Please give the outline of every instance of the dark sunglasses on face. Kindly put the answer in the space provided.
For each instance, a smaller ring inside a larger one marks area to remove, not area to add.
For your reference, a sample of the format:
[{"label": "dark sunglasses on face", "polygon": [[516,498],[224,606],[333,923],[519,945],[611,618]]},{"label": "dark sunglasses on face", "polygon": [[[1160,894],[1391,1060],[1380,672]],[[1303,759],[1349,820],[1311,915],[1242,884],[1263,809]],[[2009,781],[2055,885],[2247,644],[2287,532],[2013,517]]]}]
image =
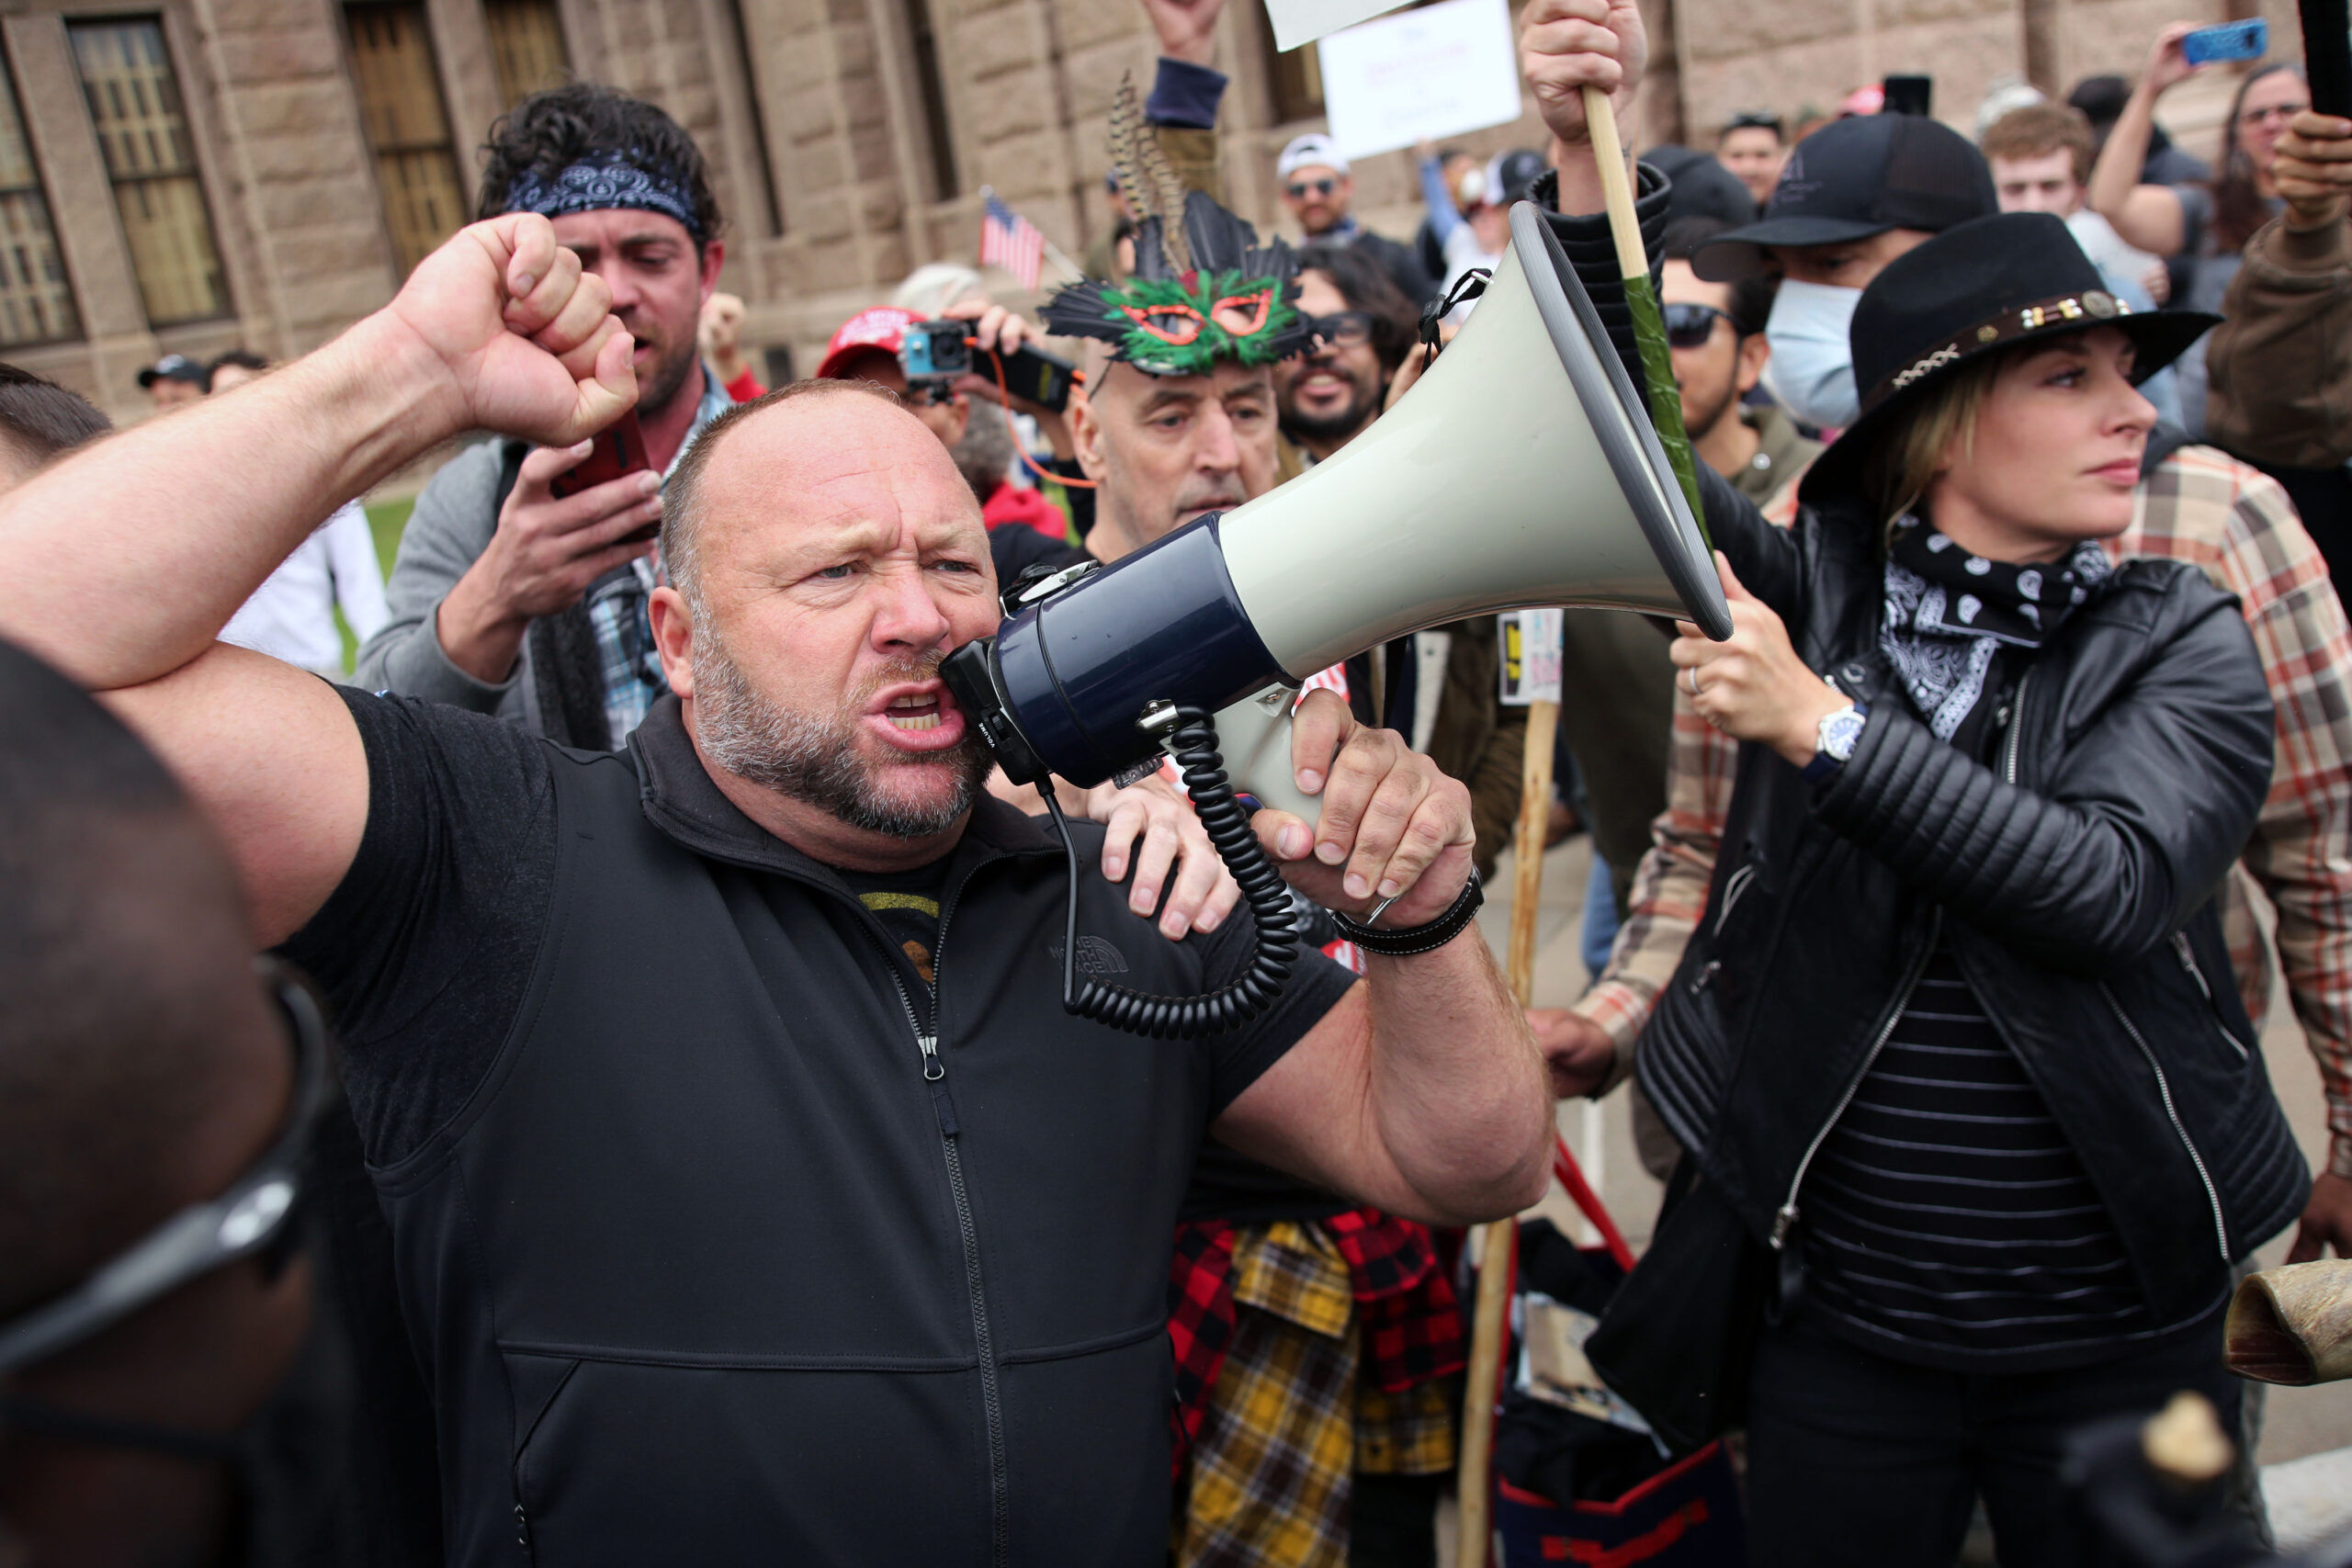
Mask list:
[{"label": "dark sunglasses on face", "polygon": [[1371,341],[1374,318],[1368,311],[1346,310],[1328,315],[1306,318],[1306,326],[1322,344],[1333,346],[1361,346]]},{"label": "dark sunglasses on face", "polygon": [[1728,313],[1711,306],[1694,303],[1668,303],[1661,307],[1668,341],[1672,347],[1689,349],[1702,346],[1712,338],[1715,320],[1732,321]]},{"label": "dark sunglasses on face", "polygon": [[265,1255],[276,1271],[289,1258],[298,1231],[292,1221],[302,1192],[307,1156],[322,1119],[340,1104],[339,1084],[322,1002],[297,971],[273,958],[256,958],[254,969],[288,1020],[295,1068],[291,1106],[287,1122],[269,1149],[219,1197],[185,1208],[65,1294],[0,1326],[0,1374],[32,1364],[96,1336],[138,1310],[205,1275],[248,1256]]},{"label": "dark sunglasses on face", "polygon": [[1326,177],[1309,181],[1293,181],[1287,185],[1287,193],[1293,200],[1304,200],[1311,194],[1329,197],[1335,191],[1338,181],[1331,177]]}]

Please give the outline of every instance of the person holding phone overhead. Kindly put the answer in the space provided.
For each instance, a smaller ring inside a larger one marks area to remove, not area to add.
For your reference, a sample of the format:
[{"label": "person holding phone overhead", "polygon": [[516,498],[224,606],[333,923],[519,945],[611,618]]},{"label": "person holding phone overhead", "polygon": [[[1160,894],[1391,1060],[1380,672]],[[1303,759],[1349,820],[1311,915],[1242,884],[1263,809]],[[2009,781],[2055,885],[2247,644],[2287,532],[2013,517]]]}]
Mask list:
[{"label": "person holding phone overhead", "polygon": [[597,750],[616,749],[665,689],[647,619],[662,477],[731,399],[700,362],[697,324],[724,260],[724,220],[693,139],[660,107],[600,86],[576,83],[530,96],[491,130],[478,217],[526,209],[551,219],[558,239],[611,289],[614,311],[632,338],[639,400],[617,425],[570,446],[533,448],[507,440],[481,443],[447,464],[419,496],[387,588],[391,618],[359,650],[355,683],[500,716],[562,743]]},{"label": "person holding phone overhead", "polygon": [[[2186,40],[2203,30],[2190,22],[2175,22],[2159,32],[2146,68],[2101,151],[2089,183],[2088,202],[2130,244],[2159,255],[2194,254],[2195,267],[2175,303],[2190,310],[2219,312],[2247,240],[2276,215],[2281,204],[2273,173],[2278,143],[2294,116],[2310,108],[2310,94],[2301,67],[2286,62],[2259,66],[2242,80],[2223,127],[2221,160],[2211,184],[2162,186],[2139,183],[2160,95],[2211,62],[2199,63],[2183,52]],[[2184,355],[2177,366],[2183,421],[2191,435],[2205,435],[2205,345],[2199,344]]]}]

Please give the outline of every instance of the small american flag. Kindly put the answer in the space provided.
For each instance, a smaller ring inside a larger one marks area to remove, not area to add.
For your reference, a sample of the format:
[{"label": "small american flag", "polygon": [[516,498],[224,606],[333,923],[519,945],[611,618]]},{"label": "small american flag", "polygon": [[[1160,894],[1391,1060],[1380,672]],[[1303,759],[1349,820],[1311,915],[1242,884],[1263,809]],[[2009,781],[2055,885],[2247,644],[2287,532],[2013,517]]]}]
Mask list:
[{"label": "small american flag", "polygon": [[1023,289],[1034,290],[1038,287],[1046,242],[1041,231],[1004,205],[991,190],[984,189],[984,218],[980,254],[982,265],[996,265],[1015,276]]}]

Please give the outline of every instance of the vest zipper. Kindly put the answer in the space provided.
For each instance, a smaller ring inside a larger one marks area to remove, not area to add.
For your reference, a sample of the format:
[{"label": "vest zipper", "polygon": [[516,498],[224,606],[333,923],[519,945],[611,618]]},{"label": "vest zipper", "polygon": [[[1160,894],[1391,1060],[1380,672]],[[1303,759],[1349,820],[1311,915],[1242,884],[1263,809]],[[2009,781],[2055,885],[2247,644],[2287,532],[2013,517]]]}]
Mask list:
[{"label": "vest zipper", "polygon": [[2238,1055],[2242,1062],[2250,1059],[2248,1049],[2227,1028],[2219,1016],[2215,993],[2196,961],[2186,931],[2176,933],[2173,939],[2174,949],[2183,967],[2195,983],[2211,1008],[2215,1010],[2214,1023],[2222,1036]]},{"label": "vest zipper", "polygon": [[2140,1051],[2156,1078],[2159,1095],[2166,1116],[2193,1165],[2207,1195],[2216,1230],[2217,1246],[2225,1269],[2233,1264],[2227,1243],[2226,1224],[2217,1190],[2200,1154],[2180,1119],[2166,1077],[2155,1055],[2105,982],[2099,987],[2109,1008]]},{"label": "vest zipper", "polygon": [[956,885],[944,903],[933,956],[934,1027],[927,1031],[898,969],[896,957],[884,948],[885,965],[914,1035],[939,1128],[964,1259],[967,1294],[978,1357],[989,1455],[991,1510],[990,1562],[1001,1566],[1009,1559],[1009,1473],[999,1376],[991,1324],[987,1308],[976,1223],[960,1156],[958,1126],[935,1026],[938,987],[942,981],[944,937],[962,884]]},{"label": "vest zipper", "polygon": [[1858,1092],[1860,1084],[1882,1052],[1911,997],[1939,940],[1941,911],[1939,908],[1933,912],[1927,942],[1920,948],[1894,999],[1880,1022],[1865,1059],[1849,1081],[1838,1103],[1809,1143],[1791,1181],[1784,1202],[1775,1213],[1769,1245],[1776,1251],[1781,1249],[1799,1215],[1797,1199],[1811,1162]]}]

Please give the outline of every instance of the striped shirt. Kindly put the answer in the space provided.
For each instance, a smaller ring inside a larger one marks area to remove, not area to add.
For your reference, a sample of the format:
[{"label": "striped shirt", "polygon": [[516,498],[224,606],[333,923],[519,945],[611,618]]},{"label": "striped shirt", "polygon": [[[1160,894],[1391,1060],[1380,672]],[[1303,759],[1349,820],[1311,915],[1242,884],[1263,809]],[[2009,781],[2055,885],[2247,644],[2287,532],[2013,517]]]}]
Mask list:
[{"label": "striped shirt", "polygon": [[2082,1165],[2018,1060],[2002,1040],[1945,945],[1932,954],[1889,1036],[1807,1171],[1803,1200],[1807,1304],[1843,1335],[1894,1359],[1959,1371],[2039,1371],[2105,1359],[2158,1336],[2117,1234]]}]

